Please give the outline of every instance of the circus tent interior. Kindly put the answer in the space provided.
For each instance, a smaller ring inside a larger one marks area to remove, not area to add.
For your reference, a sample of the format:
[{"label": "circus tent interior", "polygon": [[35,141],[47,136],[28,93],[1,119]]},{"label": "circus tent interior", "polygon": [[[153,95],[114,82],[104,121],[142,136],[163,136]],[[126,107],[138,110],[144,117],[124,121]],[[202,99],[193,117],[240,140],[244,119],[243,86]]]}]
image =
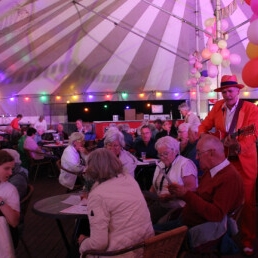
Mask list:
[{"label": "circus tent interior", "polygon": [[186,100],[202,118],[208,111],[208,102],[220,98],[213,90],[218,87],[221,76],[225,74],[236,74],[239,83],[247,85],[241,92],[241,98],[258,99],[257,85],[258,41],[255,35],[258,30],[258,4],[251,4],[256,1],[232,0],[75,0],[0,0],[0,51],[1,55],[0,72],[0,115],[4,121],[21,112],[28,119],[44,113],[47,117],[50,113],[62,122],[67,122],[66,106],[72,103],[83,103],[117,101],[125,102],[129,101]]}]

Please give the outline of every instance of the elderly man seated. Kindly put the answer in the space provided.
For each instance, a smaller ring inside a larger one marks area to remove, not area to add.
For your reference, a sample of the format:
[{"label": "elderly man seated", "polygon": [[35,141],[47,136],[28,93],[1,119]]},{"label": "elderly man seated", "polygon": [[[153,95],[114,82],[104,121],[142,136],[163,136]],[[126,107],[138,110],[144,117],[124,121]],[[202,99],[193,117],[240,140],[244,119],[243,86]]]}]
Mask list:
[{"label": "elderly man seated", "polygon": [[152,137],[152,133],[150,125],[143,125],[141,128],[141,139],[137,141],[134,143],[135,155],[137,158],[141,158],[141,153],[144,152],[146,153],[146,158],[157,158],[157,152],[155,148],[155,142],[153,138]]},{"label": "elderly man seated", "polygon": [[[231,213],[242,205],[244,196],[243,185],[241,177],[235,168],[225,157],[223,144],[219,139],[211,135],[203,135],[197,143],[197,158],[199,159],[201,168],[204,172],[196,192],[190,191],[184,186],[173,183],[168,186],[169,192],[175,197],[183,199],[186,203],[178,218],[163,224],[157,224],[154,226],[156,230],[169,230],[185,224],[190,228],[189,232],[192,240],[192,247],[196,247],[208,242],[219,238],[227,232],[226,224],[227,215]],[[198,231],[194,229],[198,226]]]}]

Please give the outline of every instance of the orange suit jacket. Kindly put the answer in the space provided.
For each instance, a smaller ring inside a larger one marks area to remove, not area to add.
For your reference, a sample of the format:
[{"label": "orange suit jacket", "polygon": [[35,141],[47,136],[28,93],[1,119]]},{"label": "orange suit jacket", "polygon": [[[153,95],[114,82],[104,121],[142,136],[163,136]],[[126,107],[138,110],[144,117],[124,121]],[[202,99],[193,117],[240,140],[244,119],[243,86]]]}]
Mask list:
[{"label": "orange suit jacket", "polygon": [[[245,176],[247,181],[251,180],[255,180],[257,175],[257,155],[256,142],[258,134],[258,107],[252,103],[245,100],[240,110],[236,127],[236,130],[251,125],[253,123],[256,129],[254,133],[250,135],[246,136],[241,135],[237,137],[237,139],[241,147],[241,152],[239,155],[239,159],[244,171]],[[223,109],[224,100],[218,100],[215,104],[211,111],[208,114],[199,127],[199,134],[209,132],[214,126],[216,130],[222,131],[222,134],[226,134],[225,121],[226,113]]]}]

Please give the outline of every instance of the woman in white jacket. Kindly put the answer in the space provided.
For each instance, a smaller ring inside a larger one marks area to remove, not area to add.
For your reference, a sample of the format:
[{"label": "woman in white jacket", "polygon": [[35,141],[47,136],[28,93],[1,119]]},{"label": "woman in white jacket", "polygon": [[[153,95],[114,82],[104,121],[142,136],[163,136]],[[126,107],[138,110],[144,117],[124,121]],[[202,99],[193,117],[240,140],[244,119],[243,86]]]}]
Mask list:
[{"label": "woman in white jacket", "polygon": [[129,152],[124,149],[125,145],[124,135],[118,130],[112,129],[113,130],[108,130],[105,134],[104,147],[112,151],[120,160],[123,166],[123,171],[128,173],[132,176],[134,177],[134,173],[136,166],[140,163],[136,157],[134,156]]},{"label": "woman in white jacket", "polygon": [[[153,229],[148,208],[139,187],[137,183],[128,173],[124,173],[122,167],[120,160],[116,157],[114,153],[104,148],[100,148],[90,153],[88,158],[86,176],[96,181],[88,195],[88,206],[90,229],[90,237],[84,235],[80,235],[78,241],[80,245],[80,254],[89,249],[110,251],[131,246],[148,238],[154,235]],[[131,252],[129,257],[136,257],[137,253]],[[126,257],[128,254],[119,257]]]},{"label": "woman in white jacket", "polygon": [[[87,151],[84,146],[85,141],[84,140],[84,135],[79,132],[75,132],[70,135],[69,140],[69,144],[65,149],[62,155],[61,160],[61,164],[63,168],[78,174],[78,175],[85,170],[85,164],[87,157]],[[77,175],[75,174],[69,173],[62,169],[61,169],[59,177],[59,183],[64,186],[70,189],[71,191],[74,187],[75,183],[77,179]]]}]

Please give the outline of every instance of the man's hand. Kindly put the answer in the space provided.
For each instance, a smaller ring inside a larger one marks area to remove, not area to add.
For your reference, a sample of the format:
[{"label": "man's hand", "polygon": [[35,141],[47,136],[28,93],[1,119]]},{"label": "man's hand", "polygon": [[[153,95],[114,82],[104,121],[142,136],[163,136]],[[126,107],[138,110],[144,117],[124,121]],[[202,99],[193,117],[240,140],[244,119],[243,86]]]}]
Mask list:
[{"label": "man's hand", "polygon": [[78,244],[81,245],[81,243],[88,237],[82,234],[80,234],[80,236],[78,238]]},{"label": "man's hand", "polygon": [[224,146],[230,149],[230,151],[234,152],[235,154],[239,154],[241,150],[241,146],[240,145],[236,139],[231,137],[229,134],[225,139],[224,142]]},{"label": "man's hand", "polygon": [[172,196],[181,197],[185,195],[187,191],[187,190],[184,186],[174,183],[173,183],[169,185],[168,188],[169,191]]}]

